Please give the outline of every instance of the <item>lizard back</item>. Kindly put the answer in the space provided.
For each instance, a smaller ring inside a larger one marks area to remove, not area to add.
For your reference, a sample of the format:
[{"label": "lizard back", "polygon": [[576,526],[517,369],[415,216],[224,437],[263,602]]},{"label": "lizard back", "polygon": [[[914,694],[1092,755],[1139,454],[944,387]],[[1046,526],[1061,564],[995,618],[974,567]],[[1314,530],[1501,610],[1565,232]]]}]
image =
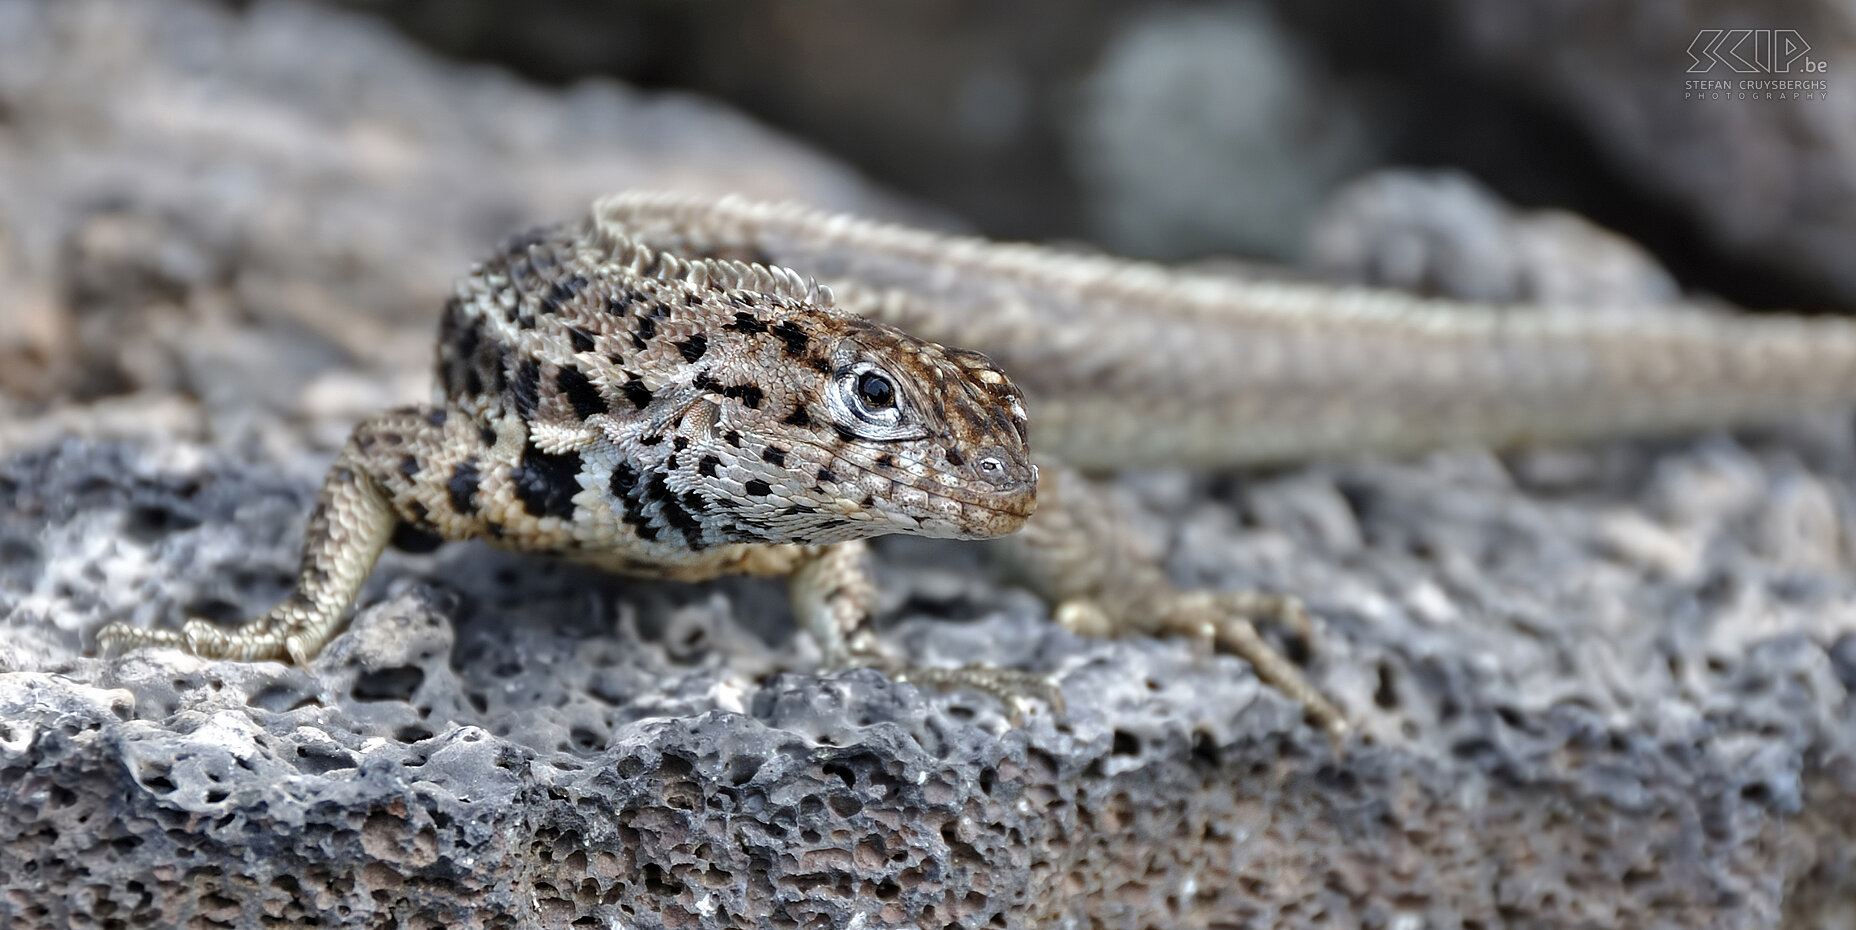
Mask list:
[{"label": "lizard back", "polygon": [[536,462],[575,481],[558,480],[557,516],[599,536],[582,542],[608,549],[611,536],[629,534],[651,559],[666,560],[721,545],[763,542],[826,543],[890,532],[960,537],[994,536],[1020,526],[1035,501],[1035,471],[1029,462],[1021,394],[984,355],[942,347],[834,309],[827,291],[787,270],[738,262],[684,259],[645,247],[589,219],[520,235],[472,270],[445,307],[436,368],[444,405],[478,422],[487,446],[507,442],[518,448],[522,469]]}]

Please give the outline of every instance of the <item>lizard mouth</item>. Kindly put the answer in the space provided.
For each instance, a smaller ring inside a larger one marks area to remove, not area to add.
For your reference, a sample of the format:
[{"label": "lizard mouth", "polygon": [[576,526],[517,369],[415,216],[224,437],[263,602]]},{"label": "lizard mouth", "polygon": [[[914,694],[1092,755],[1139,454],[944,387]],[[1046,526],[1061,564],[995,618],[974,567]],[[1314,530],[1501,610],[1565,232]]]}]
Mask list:
[{"label": "lizard mouth", "polygon": [[[913,512],[915,508],[897,508],[916,520],[915,534],[957,538],[987,538],[1013,532],[1023,525],[1036,509],[1036,468],[1031,466],[1029,480],[1014,482],[998,489],[967,486],[951,487],[934,482],[931,474],[924,480],[911,475],[879,470],[819,444],[807,443],[830,458],[832,466],[885,482],[893,500],[895,488],[904,488],[930,499],[959,505],[956,512]],[[932,523],[946,524],[945,532],[922,533],[921,529]],[[850,493],[859,493],[860,482],[854,480],[841,483]],[[900,465],[920,464],[912,460],[898,458]],[[911,532],[911,528],[898,522],[898,531]]]}]

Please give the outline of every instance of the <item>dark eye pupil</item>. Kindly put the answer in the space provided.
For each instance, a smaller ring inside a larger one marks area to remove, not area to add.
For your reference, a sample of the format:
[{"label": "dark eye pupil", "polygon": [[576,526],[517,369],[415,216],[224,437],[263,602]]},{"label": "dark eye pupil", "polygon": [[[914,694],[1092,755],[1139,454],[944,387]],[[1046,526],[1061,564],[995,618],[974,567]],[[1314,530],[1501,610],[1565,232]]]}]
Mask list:
[{"label": "dark eye pupil", "polygon": [[857,388],[860,397],[866,405],[872,408],[887,408],[894,404],[894,387],[888,379],[880,375],[866,372],[858,377]]}]

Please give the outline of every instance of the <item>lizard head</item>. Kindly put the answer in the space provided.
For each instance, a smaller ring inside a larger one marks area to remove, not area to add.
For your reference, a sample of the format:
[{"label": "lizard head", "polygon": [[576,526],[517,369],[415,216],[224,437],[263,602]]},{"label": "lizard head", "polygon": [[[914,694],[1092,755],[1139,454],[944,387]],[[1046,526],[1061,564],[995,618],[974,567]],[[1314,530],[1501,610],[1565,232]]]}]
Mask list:
[{"label": "lizard head", "polygon": [[861,320],[842,319],[844,331],[830,351],[829,365],[817,370],[817,400],[808,406],[807,416],[821,422],[812,439],[852,472],[847,484],[864,489],[864,499],[890,492],[874,506],[904,533],[971,539],[996,536],[1019,529],[1035,507],[1037,473],[1027,442],[1027,424],[1022,392],[985,355],[922,341],[895,329]]},{"label": "lizard head", "polygon": [[682,479],[711,504],[710,510],[735,525],[729,538],[819,543],[894,533],[932,537],[978,539],[1002,535],[1020,529],[1035,507],[1037,474],[1028,449],[1023,395],[1002,372],[980,353],[947,348],[909,336],[902,331],[819,307],[761,302],[754,310],[734,312],[734,323],[706,334],[703,354],[675,377],[702,392],[701,412],[681,430],[700,446],[680,458]]}]

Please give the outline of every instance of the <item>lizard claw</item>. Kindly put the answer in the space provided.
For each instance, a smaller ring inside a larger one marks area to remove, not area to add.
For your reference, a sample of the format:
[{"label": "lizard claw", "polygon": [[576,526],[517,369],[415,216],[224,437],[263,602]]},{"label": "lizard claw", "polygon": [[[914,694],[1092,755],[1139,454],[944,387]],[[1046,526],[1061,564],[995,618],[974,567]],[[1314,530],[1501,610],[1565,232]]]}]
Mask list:
[{"label": "lizard claw", "polygon": [[139,648],[167,646],[185,649],[188,642],[178,633],[171,630],[154,630],[138,628],[122,622],[113,622],[100,629],[96,635],[99,656],[113,658]]},{"label": "lizard claw", "polygon": [[1021,721],[1023,705],[1028,702],[1040,702],[1060,716],[1065,712],[1065,702],[1060,684],[1044,674],[1024,670],[982,665],[968,665],[951,668],[900,666],[880,669],[898,681],[944,689],[970,689],[993,696],[1010,709],[1014,725]]}]

